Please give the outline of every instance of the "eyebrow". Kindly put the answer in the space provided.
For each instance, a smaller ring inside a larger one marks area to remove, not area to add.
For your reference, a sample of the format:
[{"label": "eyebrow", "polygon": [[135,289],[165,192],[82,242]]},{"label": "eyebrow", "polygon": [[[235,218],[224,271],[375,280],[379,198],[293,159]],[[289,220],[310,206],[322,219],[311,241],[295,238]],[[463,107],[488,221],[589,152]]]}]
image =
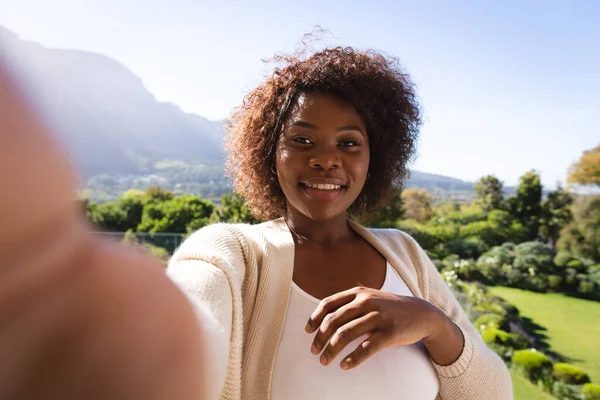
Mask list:
[{"label": "eyebrow", "polygon": [[[364,133],[362,129],[357,125],[351,125],[347,126],[339,127],[338,132],[351,131],[357,131],[363,134],[364,136]],[[292,124],[292,126],[298,126],[314,130],[318,128],[316,125],[303,121],[297,121]]]}]

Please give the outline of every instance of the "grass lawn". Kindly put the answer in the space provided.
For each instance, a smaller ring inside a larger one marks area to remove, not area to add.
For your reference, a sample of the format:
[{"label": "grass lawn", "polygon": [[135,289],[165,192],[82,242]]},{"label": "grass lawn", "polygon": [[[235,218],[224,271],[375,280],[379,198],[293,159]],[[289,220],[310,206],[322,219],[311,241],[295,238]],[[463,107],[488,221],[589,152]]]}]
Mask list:
[{"label": "grass lawn", "polygon": [[499,287],[490,287],[489,289],[492,294],[503,298],[517,307],[522,316],[529,318],[542,327],[537,333],[547,336],[545,340],[549,345],[551,350],[567,358],[567,362],[580,366],[587,372],[594,383],[600,383],[600,302],[579,299],[552,293],[543,294],[511,288]]},{"label": "grass lawn", "polygon": [[544,392],[528,380],[525,378],[511,371],[511,374],[513,385],[514,396],[515,400],[556,400],[556,398],[547,393]]}]

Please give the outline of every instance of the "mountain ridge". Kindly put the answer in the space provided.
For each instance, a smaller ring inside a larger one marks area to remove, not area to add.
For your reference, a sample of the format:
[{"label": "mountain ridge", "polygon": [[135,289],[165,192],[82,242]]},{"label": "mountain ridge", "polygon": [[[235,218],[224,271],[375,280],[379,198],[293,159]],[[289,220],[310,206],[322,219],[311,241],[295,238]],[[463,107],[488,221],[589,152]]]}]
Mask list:
[{"label": "mountain ridge", "polygon": [[[143,80],[120,62],[101,54],[79,50],[51,49],[35,42],[22,40],[18,35],[0,26],[0,49],[34,105],[55,129],[73,161],[79,168],[87,196],[100,201],[113,199],[129,188],[141,189],[156,184],[179,193],[189,192],[215,198],[231,190],[230,183],[223,175],[223,121],[211,121],[197,114],[186,113],[176,104],[158,101],[144,85]],[[426,188],[439,200],[456,199],[462,201],[473,197],[473,183],[436,174],[413,171],[405,187]]]}]

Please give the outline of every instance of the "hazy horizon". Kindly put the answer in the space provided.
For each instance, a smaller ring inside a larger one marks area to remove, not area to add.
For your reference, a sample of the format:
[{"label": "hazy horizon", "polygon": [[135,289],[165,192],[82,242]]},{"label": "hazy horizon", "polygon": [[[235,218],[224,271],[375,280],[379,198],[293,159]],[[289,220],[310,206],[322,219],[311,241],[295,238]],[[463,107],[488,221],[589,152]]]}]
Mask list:
[{"label": "hazy horizon", "polygon": [[213,3],[182,0],[165,5],[150,6],[137,0],[123,2],[91,0],[81,4],[74,1],[0,0],[0,24],[25,39],[53,48],[77,49],[102,54],[123,64],[142,79],[145,85],[159,100],[172,102],[185,110],[213,120],[222,119],[241,102],[243,95],[262,80],[270,68],[261,61],[279,51],[291,51],[303,33],[318,25],[330,31],[323,43],[329,45],[340,44],[379,50],[398,57],[416,83],[425,116],[417,160],[413,166],[416,170],[473,181],[486,174],[495,174],[509,186],[517,184],[520,176],[533,167],[541,172],[544,185],[551,189],[559,179],[564,183],[568,166],[586,150],[600,143],[600,25],[600,3],[583,1],[568,5],[560,2],[504,2],[500,4],[483,4],[473,1],[448,4],[440,1],[417,3],[405,1],[394,4],[348,2],[342,7],[316,1],[294,6],[262,1],[251,5],[241,2]]}]

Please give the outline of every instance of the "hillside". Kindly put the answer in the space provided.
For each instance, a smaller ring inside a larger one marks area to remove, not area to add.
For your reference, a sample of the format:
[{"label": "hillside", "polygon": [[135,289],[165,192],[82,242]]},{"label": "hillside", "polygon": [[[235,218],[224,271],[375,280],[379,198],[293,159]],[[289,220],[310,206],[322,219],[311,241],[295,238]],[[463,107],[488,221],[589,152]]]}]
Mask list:
[{"label": "hillside", "polygon": [[[229,182],[223,177],[222,160],[222,123],[184,112],[177,105],[157,101],[144,85],[141,79],[120,63],[102,55],[76,50],[49,49],[33,42],[22,40],[15,34],[0,26],[0,48],[34,104],[50,123],[54,125],[72,160],[79,168],[85,195],[97,201],[113,200],[130,188],[142,189],[151,185],[159,185],[179,193],[189,192],[213,198],[230,191]],[[452,178],[414,171],[406,186],[428,189],[437,200],[452,199],[467,201],[473,197],[473,184]]]}]

